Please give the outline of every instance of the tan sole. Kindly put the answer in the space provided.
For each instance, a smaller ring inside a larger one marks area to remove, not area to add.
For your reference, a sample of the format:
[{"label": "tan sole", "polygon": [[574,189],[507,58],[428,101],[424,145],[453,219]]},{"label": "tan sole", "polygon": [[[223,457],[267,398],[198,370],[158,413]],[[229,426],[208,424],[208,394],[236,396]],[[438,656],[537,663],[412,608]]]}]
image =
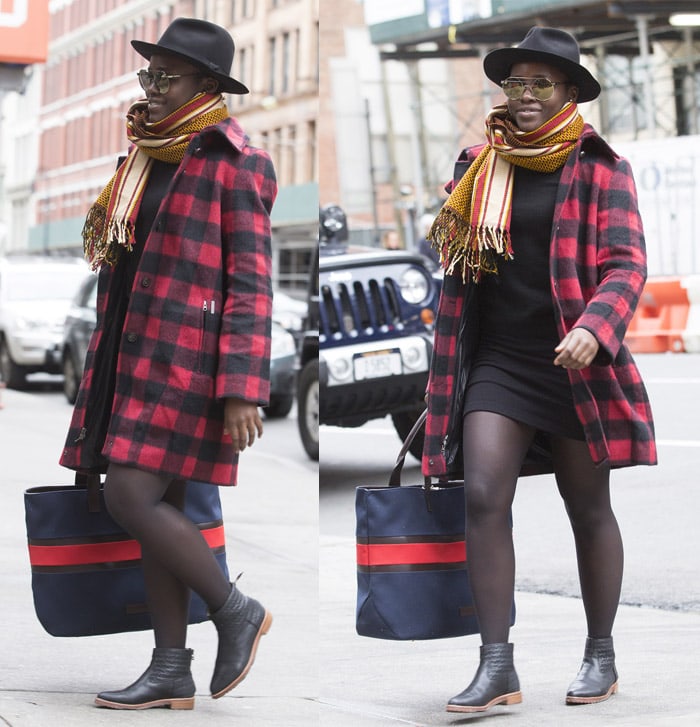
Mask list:
[{"label": "tan sole", "polygon": [[566,696],[566,704],[574,705],[579,704],[591,704],[601,702],[609,699],[612,695],[617,693],[618,689],[618,682],[616,681],[610,688],[606,694],[592,697],[584,697]]},{"label": "tan sole", "polygon": [[272,614],[266,610],[263,620],[259,629],[252,647],[250,657],[244,669],[237,678],[223,689],[216,693],[211,695],[213,699],[217,699],[223,696],[238,685],[247,675],[251,668],[254,662],[259,642],[261,636],[268,633],[272,623]]},{"label": "tan sole", "polygon": [[153,708],[166,707],[176,710],[192,710],[194,707],[194,697],[188,698],[164,699],[152,701],[134,705],[130,705],[106,700],[96,697],[93,703],[97,706],[113,709],[126,710],[141,710]]},{"label": "tan sole", "polygon": [[483,712],[497,705],[507,705],[518,704],[522,702],[522,696],[521,692],[514,692],[495,698],[486,704],[478,706],[465,706],[448,704],[446,710],[448,712],[470,713]]}]

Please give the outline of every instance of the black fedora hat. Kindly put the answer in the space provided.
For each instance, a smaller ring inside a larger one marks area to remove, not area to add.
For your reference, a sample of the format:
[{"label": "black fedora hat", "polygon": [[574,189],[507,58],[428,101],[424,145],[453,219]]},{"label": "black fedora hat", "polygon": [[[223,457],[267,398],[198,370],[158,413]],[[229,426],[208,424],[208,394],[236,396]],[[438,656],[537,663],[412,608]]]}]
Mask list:
[{"label": "black fedora hat", "polygon": [[237,94],[249,94],[249,89],[242,83],[230,77],[230,73],[234,54],[234,43],[230,34],[223,28],[207,21],[190,18],[176,18],[166,29],[156,44],[132,39],[131,44],[138,53],[149,60],[153,54],[164,53],[175,55],[200,68],[208,75],[216,79],[222,92]]},{"label": "black fedora hat", "polygon": [[601,90],[599,83],[580,63],[580,51],[576,39],[569,33],[559,29],[535,26],[530,29],[521,43],[516,47],[501,48],[491,51],[485,56],[483,64],[486,76],[495,83],[499,84],[510,75],[510,70],[514,64],[519,62],[538,61],[549,64],[563,71],[570,82],[578,87],[578,102],[586,102],[597,98]]}]

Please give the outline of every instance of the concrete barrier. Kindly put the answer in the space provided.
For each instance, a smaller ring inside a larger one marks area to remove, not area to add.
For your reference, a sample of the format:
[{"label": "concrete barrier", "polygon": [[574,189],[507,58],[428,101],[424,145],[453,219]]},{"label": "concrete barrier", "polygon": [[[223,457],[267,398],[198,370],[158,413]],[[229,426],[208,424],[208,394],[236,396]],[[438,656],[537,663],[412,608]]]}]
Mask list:
[{"label": "concrete barrier", "polygon": [[[688,291],[684,285],[685,279],[680,277],[660,277],[648,279],[624,341],[633,353],[682,352],[687,350],[684,339],[689,316],[690,305]],[[700,320],[698,320],[698,333],[700,337]],[[700,297],[700,285],[697,292]]]}]

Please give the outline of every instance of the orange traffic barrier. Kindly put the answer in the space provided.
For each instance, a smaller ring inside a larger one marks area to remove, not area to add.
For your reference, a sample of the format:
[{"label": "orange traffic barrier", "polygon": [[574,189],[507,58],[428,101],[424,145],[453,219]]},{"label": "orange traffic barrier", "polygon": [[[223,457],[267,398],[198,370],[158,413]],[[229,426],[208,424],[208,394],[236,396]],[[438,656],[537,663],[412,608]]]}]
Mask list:
[{"label": "orange traffic barrier", "polygon": [[690,306],[686,288],[682,285],[683,279],[678,277],[649,278],[646,283],[636,311],[628,328],[625,342],[633,353],[685,352],[683,337],[686,327]]},{"label": "orange traffic barrier", "polygon": [[685,277],[682,282],[682,285],[686,290],[690,305],[690,308],[683,337],[684,347],[685,351],[691,353],[700,353],[700,274],[696,274]]}]

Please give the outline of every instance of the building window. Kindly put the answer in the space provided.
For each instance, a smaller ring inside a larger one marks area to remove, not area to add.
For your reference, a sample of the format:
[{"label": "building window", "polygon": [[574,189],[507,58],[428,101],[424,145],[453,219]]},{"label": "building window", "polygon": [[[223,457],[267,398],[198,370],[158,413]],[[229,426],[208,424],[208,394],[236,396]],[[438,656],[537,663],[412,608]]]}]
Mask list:
[{"label": "building window", "polygon": [[309,180],[317,179],[316,171],[317,167],[316,121],[312,120],[308,122],[308,142],[306,147],[307,149],[307,172],[306,179]]},{"label": "building window", "polygon": [[[238,72],[237,76],[238,80],[249,88],[253,85],[248,80],[249,49],[243,47],[238,53]],[[239,105],[244,105],[246,100],[244,94],[239,96],[238,101]]]},{"label": "building window", "polygon": [[282,95],[290,92],[290,71],[291,67],[290,58],[290,34],[287,32],[282,35],[282,67],[281,90]]},{"label": "building window", "polygon": [[277,43],[275,37],[270,37],[268,45],[268,58],[269,70],[268,93],[269,96],[275,96],[275,74],[277,63],[276,54],[277,56]]}]

